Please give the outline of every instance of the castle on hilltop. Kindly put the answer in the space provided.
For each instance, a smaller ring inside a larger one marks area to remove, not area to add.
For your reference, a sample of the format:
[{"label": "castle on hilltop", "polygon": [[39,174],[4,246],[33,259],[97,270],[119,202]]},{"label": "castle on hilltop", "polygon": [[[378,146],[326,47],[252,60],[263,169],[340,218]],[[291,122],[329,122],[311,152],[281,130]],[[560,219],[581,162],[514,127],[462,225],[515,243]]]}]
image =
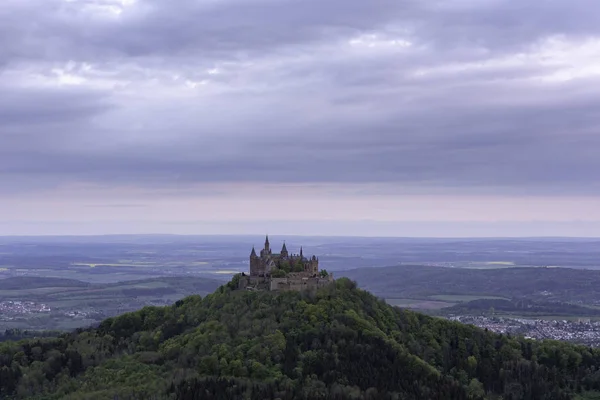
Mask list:
[{"label": "castle on hilltop", "polygon": [[284,242],[280,253],[273,253],[267,235],[263,248],[258,255],[253,246],[249,259],[249,275],[243,274],[240,283],[240,288],[251,290],[270,290],[275,291],[296,290],[315,289],[334,282],[333,276],[324,270],[319,271],[319,259],[314,255],[309,258],[305,257],[301,246],[299,254],[290,254]]},{"label": "castle on hilltop", "polygon": [[260,256],[257,255],[254,246],[250,255],[250,276],[270,276],[272,272],[278,269],[290,269],[286,272],[291,272],[300,273],[306,276],[310,276],[319,274],[319,263],[318,258],[314,255],[309,259],[304,257],[302,246],[299,254],[289,254],[285,242],[284,242],[280,253],[272,253],[270,246],[269,240],[267,235],[265,242],[264,247],[260,252]]}]

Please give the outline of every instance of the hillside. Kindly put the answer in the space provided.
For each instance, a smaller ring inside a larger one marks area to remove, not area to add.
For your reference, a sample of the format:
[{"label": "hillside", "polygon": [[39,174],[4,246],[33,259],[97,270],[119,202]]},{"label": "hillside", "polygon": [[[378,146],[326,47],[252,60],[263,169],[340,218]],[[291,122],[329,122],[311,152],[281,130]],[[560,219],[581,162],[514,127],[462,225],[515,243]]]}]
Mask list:
[{"label": "hillside", "polygon": [[558,342],[531,342],[494,334],[472,327],[392,307],[343,278],[314,294],[292,292],[284,293],[233,291],[235,279],[206,297],[190,296],[167,307],[150,307],[103,321],[97,329],[82,330],[53,339],[28,340],[0,344],[0,398],[61,399],[414,399],[527,399],[571,399],[577,393],[600,388],[600,351]]}]

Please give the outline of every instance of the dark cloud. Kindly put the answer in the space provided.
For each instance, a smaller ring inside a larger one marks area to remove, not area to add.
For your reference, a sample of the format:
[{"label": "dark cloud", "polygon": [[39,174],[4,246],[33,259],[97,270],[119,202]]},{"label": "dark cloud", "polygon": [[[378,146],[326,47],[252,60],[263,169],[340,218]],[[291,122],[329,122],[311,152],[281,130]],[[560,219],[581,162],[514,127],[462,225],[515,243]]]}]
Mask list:
[{"label": "dark cloud", "polygon": [[198,56],[212,57],[217,56],[231,59],[291,45],[315,42],[379,31],[402,34],[420,43],[431,44],[442,49],[475,46],[492,51],[519,48],[543,37],[560,34],[589,36],[599,32],[598,21],[600,13],[594,0],[556,1],[527,0],[519,2],[503,0],[485,2],[475,1],[406,1],[374,0],[367,2],[356,0],[338,1],[297,0],[275,1],[271,0],[199,2],[195,0],[138,0],[131,6],[124,6],[119,16],[108,11],[111,5],[116,11],[126,2],[105,0],[68,2],[63,0],[11,0],[0,10],[3,56],[17,59],[42,58],[57,60],[121,59],[125,57],[166,56],[193,56],[193,61],[199,61]]},{"label": "dark cloud", "polygon": [[221,0],[212,2],[139,0],[131,5],[118,1],[9,0],[0,9],[0,176],[3,192],[53,187],[76,182],[95,182],[173,188],[200,182],[240,181],[291,182],[377,182],[461,191],[493,188],[502,193],[599,194],[596,172],[600,167],[596,149],[600,147],[600,97],[594,89],[600,81],[600,11],[592,0],[560,1],[405,1]]},{"label": "dark cloud", "polygon": [[91,90],[71,89],[53,89],[19,88],[0,85],[1,94],[0,101],[0,120],[2,124],[2,129],[6,130],[15,127],[39,126],[47,128],[54,124],[67,124],[87,119],[108,110],[111,106],[107,98],[106,94]]},{"label": "dark cloud", "polygon": [[167,56],[186,56],[190,51],[196,56],[221,57],[234,60],[237,56],[287,45],[321,40],[332,35],[347,35],[376,28],[397,18],[410,6],[385,0],[362,1],[352,0],[342,3],[311,0],[274,1],[268,0],[199,2],[195,0],[157,1],[139,1],[131,7],[125,6],[119,16],[111,13],[107,6],[119,7],[119,1],[66,2],[62,0],[12,0],[0,16],[4,22],[1,34],[5,57],[22,58],[42,58],[56,60],[118,59],[125,57]]}]

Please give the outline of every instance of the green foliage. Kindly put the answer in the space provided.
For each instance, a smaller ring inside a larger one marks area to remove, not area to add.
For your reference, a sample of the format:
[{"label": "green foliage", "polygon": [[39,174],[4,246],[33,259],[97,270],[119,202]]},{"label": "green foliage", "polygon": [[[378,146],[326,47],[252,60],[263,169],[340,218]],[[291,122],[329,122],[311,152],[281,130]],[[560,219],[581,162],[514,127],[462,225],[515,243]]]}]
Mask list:
[{"label": "green foliage", "polygon": [[297,259],[294,264],[292,271],[295,272],[304,272],[304,265],[302,261],[303,260]]},{"label": "green foliage", "polygon": [[283,260],[279,262],[279,270],[280,270],[287,274],[288,273],[292,271],[292,266],[291,266],[289,261],[285,260]]},{"label": "green foliage", "polygon": [[480,382],[475,378],[473,378],[469,383],[468,387],[467,388],[467,394],[469,399],[482,398],[485,394],[485,390],[483,384]]},{"label": "green foliage", "polygon": [[534,342],[490,333],[476,328],[391,307],[364,291],[357,289],[354,282],[343,278],[316,292],[289,292],[283,293],[236,291],[238,277],[206,297],[190,296],[168,307],[150,307],[105,320],[97,327],[54,338],[40,338],[0,343],[0,398],[65,399],[347,399],[554,399],[589,398],[600,389],[600,350],[551,341]]},{"label": "green foliage", "polygon": [[48,330],[42,331],[15,329],[6,329],[4,333],[0,335],[0,341],[15,340],[19,340],[27,338],[57,337],[65,333],[61,331],[56,331]]},{"label": "green foliage", "polygon": [[241,274],[235,274],[230,282],[227,283],[227,287],[231,290],[235,290],[238,288],[241,277]]},{"label": "green foliage", "polygon": [[322,269],[321,271],[320,269],[320,276],[325,278],[329,276],[329,274],[326,269]]},{"label": "green foliage", "polygon": [[287,272],[285,270],[281,269],[276,269],[272,271],[271,272],[271,277],[276,278],[283,278],[287,276]]}]

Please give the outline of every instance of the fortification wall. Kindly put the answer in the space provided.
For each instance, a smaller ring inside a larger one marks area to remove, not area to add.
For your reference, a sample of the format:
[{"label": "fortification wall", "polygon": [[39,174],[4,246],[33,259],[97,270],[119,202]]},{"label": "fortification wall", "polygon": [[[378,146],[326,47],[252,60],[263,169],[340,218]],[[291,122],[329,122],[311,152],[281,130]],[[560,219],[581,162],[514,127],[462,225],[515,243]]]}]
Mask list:
[{"label": "fortification wall", "polygon": [[270,290],[270,280],[269,278],[254,276],[246,276],[241,276],[238,284],[238,289],[243,290]]},{"label": "fortification wall", "polygon": [[293,291],[312,290],[326,286],[334,282],[333,277],[324,278],[320,277],[313,278],[313,277],[288,277],[284,278],[272,278],[270,282],[270,291]]}]

